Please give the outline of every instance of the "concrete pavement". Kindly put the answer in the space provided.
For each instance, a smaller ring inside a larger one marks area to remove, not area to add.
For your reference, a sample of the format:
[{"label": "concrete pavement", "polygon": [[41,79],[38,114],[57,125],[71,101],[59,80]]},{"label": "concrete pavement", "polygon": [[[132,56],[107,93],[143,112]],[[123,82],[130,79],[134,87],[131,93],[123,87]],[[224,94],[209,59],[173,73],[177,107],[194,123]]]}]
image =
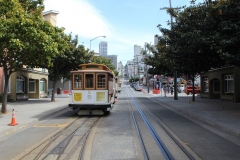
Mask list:
[{"label": "concrete pavement", "polygon": [[153,90],[150,86],[149,91],[149,93],[147,92],[148,88],[144,85],[143,90],[147,94],[151,94],[149,95],[155,98],[154,99],[168,106],[182,114],[187,115],[195,119],[197,119],[201,121],[217,128],[228,132],[240,138],[240,124],[239,126],[240,118],[240,103],[235,103],[231,101],[225,101],[218,99],[214,99],[202,98],[198,95],[195,95],[195,101],[192,101],[192,95],[187,96],[185,93],[178,93],[178,100],[174,100],[174,94],[172,95],[168,93],[167,92],[166,97],[165,97],[163,93],[157,94],[152,94],[152,90]]},{"label": "concrete pavement", "polygon": [[[12,135],[25,129],[33,123],[35,123],[42,119],[48,115],[52,115],[57,111],[62,110],[68,108],[67,105],[68,107],[69,98],[55,98],[56,102],[51,102],[51,98],[43,98],[41,99],[31,99],[27,101],[13,102],[9,102],[7,105],[7,114],[1,114],[0,112],[0,140],[3,139],[7,138]],[[8,126],[12,121],[12,111],[14,108],[15,119],[18,124],[19,125],[13,126]]]},{"label": "concrete pavement", "polygon": [[[202,121],[223,130],[227,131],[236,136],[240,137],[240,124],[239,126],[240,118],[240,103],[236,103],[229,101],[223,101],[215,99],[200,98],[199,96],[196,96],[196,101],[194,102],[191,101],[191,96],[188,96],[184,93],[178,94],[178,100],[174,100],[173,95],[169,94],[164,98],[164,94],[152,94],[152,88],[149,88],[149,93],[147,93],[147,89],[145,85],[142,94],[145,94],[175,110],[183,114],[188,115],[194,118]],[[70,98],[56,98],[56,102],[51,102],[49,98],[44,98],[42,99],[32,99],[27,101],[8,103],[7,107],[8,113],[6,114],[0,114],[0,140],[8,137],[27,128],[30,124],[35,123],[44,117],[52,114],[60,110],[67,109],[71,110],[67,106]],[[12,117],[12,109],[16,110],[15,111],[15,119],[19,124],[15,126],[7,126],[11,123]]]}]

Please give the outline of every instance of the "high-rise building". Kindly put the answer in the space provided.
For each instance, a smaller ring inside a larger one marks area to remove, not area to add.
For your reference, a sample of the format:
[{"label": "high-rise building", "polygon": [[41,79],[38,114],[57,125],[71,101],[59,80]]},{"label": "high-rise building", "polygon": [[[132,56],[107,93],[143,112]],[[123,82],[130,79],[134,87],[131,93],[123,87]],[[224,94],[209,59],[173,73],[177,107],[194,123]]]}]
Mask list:
[{"label": "high-rise building", "polygon": [[101,41],[99,44],[99,54],[102,56],[107,56],[108,54],[108,46],[106,41]]},{"label": "high-rise building", "polygon": [[134,74],[135,76],[140,78],[141,79],[144,75],[144,68],[143,57],[142,50],[141,46],[135,45],[134,46],[134,60],[133,58],[134,64],[133,62],[134,68]]},{"label": "high-rise building", "polygon": [[141,51],[141,46],[135,45],[134,46],[134,56],[136,56],[140,55]]},{"label": "high-rise building", "polygon": [[102,57],[104,57],[111,60],[112,64],[115,66],[116,70],[118,66],[117,65],[117,55],[109,55],[105,56]]},{"label": "high-rise building", "polygon": [[124,67],[121,61],[119,63],[118,61],[117,71],[120,73],[118,75],[121,77],[123,77],[124,72],[123,74],[124,68]]}]

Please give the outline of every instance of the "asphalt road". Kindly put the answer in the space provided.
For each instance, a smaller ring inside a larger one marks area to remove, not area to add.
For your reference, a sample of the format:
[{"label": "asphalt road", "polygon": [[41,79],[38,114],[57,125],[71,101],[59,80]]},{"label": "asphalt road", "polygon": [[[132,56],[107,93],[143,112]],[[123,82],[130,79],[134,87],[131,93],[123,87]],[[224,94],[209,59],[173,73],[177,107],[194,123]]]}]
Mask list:
[{"label": "asphalt road", "polygon": [[[85,158],[93,160],[98,159],[143,159],[143,155],[142,151],[130,111],[130,105],[127,99],[127,93],[129,92],[133,95],[145,106],[152,112],[188,147],[200,158],[213,160],[217,159],[221,160],[229,159],[234,160],[240,159],[240,142],[239,138],[217,129],[185,115],[182,115],[168,107],[156,101],[154,97],[141,93],[142,92],[132,90],[129,86],[123,84],[122,91],[118,96],[117,102],[109,115],[105,115],[95,128],[89,139],[86,147],[87,149]],[[12,159],[23,152],[27,150],[41,141],[55,133],[59,128],[57,127],[46,127],[48,125],[59,124],[66,125],[73,119],[77,117],[76,111],[67,110],[65,113],[55,117],[43,119],[24,130],[19,132],[7,139],[1,141],[0,146],[1,153],[0,155],[0,159]],[[39,124],[45,124],[45,127],[41,127]],[[176,159],[180,159],[178,156]]]}]

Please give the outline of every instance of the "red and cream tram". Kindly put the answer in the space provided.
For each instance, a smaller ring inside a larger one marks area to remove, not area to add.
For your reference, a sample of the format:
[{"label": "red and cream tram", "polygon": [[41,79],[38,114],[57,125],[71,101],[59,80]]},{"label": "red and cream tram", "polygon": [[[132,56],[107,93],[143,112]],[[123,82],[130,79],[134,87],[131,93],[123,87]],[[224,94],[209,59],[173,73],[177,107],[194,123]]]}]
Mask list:
[{"label": "red and cream tram", "polygon": [[103,112],[108,112],[112,108],[115,101],[116,96],[116,80],[113,71],[111,70],[106,66],[102,64],[82,64],[80,70],[76,71],[71,71],[71,79],[72,83],[71,89],[71,93],[69,105],[72,109],[79,109],[78,115],[101,115],[105,113]]}]

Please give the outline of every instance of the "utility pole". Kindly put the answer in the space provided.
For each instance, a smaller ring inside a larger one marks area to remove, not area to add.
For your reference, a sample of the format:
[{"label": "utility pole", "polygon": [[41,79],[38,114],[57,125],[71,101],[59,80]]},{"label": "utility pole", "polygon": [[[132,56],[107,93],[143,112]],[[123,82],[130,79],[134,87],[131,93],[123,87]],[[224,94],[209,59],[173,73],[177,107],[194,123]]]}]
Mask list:
[{"label": "utility pole", "polygon": [[134,70],[134,83],[135,81],[135,59],[133,60]]},{"label": "utility pole", "polygon": [[[175,66],[174,69],[175,70],[174,77],[174,100],[178,100],[178,95],[177,90],[178,92],[177,87],[178,87],[177,82],[177,70]],[[171,21],[171,26],[172,28],[173,20],[172,15],[171,17],[170,15]],[[160,10],[164,10],[169,8],[165,7],[164,8],[160,8]],[[171,0],[169,0],[170,9],[171,7],[172,9],[171,2]],[[172,8],[174,9],[182,9],[180,8]]]},{"label": "utility pole", "polygon": [[138,68],[138,74],[139,84],[140,86],[140,77],[139,72],[139,68],[138,55],[137,57],[137,68],[138,66],[137,70]]},{"label": "utility pole", "polygon": [[[146,65],[146,80],[147,90],[149,94],[149,87],[148,74],[148,65]],[[146,41],[145,43],[145,53],[146,51]]]}]

